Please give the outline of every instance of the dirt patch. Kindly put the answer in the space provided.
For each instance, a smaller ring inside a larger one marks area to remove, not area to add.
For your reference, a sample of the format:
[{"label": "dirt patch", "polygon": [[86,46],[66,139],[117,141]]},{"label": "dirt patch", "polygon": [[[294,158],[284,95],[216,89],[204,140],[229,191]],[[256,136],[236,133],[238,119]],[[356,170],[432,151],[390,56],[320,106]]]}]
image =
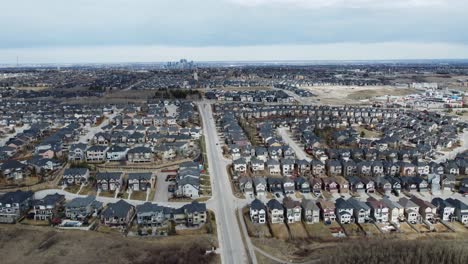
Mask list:
[{"label": "dirt patch", "polygon": [[381,96],[389,95],[392,96],[402,96],[410,94],[414,94],[418,92],[414,89],[402,88],[398,88],[390,86],[368,86],[364,87],[360,86],[317,86],[305,88],[317,95],[316,99],[320,100],[321,103],[326,104],[338,105],[345,104],[369,104],[369,101],[359,101],[362,100],[366,100]]}]

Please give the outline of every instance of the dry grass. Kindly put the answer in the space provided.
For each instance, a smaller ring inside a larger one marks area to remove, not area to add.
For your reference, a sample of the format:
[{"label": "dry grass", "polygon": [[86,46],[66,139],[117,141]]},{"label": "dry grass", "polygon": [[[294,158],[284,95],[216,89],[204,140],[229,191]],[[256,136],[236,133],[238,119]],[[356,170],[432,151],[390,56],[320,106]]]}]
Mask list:
[{"label": "dry grass", "polygon": [[270,259],[271,258],[269,258],[258,252],[255,252],[256,258],[258,264],[280,264],[280,263]]},{"label": "dry grass", "polygon": [[130,198],[133,200],[137,200],[146,201],[147,192],[145,191],[133,191]]},{"label": "dry grass", "polygon": [[378,131],[373,130],[369,130],[361,126],[357,127],[356,128],[356,129],[359,135],[363,132],[364,132],[364,138],[380,138],[382,137],[382,133]]},{"label": "dry grass", "polygon": [[94,187],[90,184],[86,185],[85,185],[82,189],[79,194],[86,195],[96,195],[96,191]]},{"label": "dry grass", "polygon": [[[210,249],[212,245],[211,237],[206,235],[198,236],[178,236],[149,239],[127,238],[117,234],[105,234],[97,232],[62,230],[57,230],[52,228],[17,225],[0,225],[0,253],[3,257],[1,263],[5,264],[28,263],[40,264],[53,263],[96,263],[97,257],[100,263],[134,263],[138,264],[149,263],[219,263],[219,258],[209,255],[205,255],[205,250]],[[17,254],[10,254],[13,252],[21,252]]]},{"label": "dry grass", "polygon": [[295,192],[295,197],[298,199],[303,199],[304,197],[304,195],[303,194],[299,192]]},{"label": "dry grass", "polygon": [[346,224],[342,225],[348,237],[355,237],[364,236],[364,234],[357,224],[353,223],[351,224]]},{"label": "dry grass", "polygon": [[433,225],[437,233],[438,232],[442,233],[445,232],[449,232],[450,230],[444,225],[440,223],[435,224]]},{"label": "dry grass", "polygon": [[328,239],[332,238],[332,233],[331,233],[329,228],[322,223],[324,222],[319,222],[321,223],[309,224],[304,224],[306,231],[309,236],[310,237],[314,239]]},{"label": "dry grass", "polygon": [[299,223],[294,223],[288,224],[289,230],[291,235],[291,239],[304,239],[308,238],[307,232],[302,223],[303,222],[297,222]]},{"label": "dry grass", "polygon": [[109,197],[113,198],[115,196],[115,192],[111,191],[113,192],[105,191],[101,191],[99,195],[100,196],[105,197]]},{"label": "dry grass", "polygon": [[406,234],[416,233],[416,232],[409,224],[405,222],[401,222],[400,225],[400,230]]},{"label": "dry grass", "polygon": [[377,227],[373,224],[367,223],[363,223],[365,224],[360,224],[360,225],[366,234],[367,235],[380,235],[381,233]]},{"label": "dry grass", "polygon": [[251,221],[249,216],[248,209],[244,207],[243,214],[243,218],[245,222],[249,236],[252,237],[260,237],[271,238],[272,236],[268,227],[268,224],[255,224]]},{"label": "dry grass", "polygon": [[80,185],[72,185],[68,186],[64,189],[68,192],[76,194],[79,190],[80,189]]},{"label": "dry grass", "polygon": [[288,229],[285,224],[281,223],[277,223],[279,224],[270,224],[270,228],[273,236],[278,239],[281,240],[285,241],[289,239],[290,238],[289,234]]},{"label": "dry grass", "polygon": [[324,86],[322,87],[318,86],[316,87],[310,87],[306,88],[316,95],[317,95],[316,99],[320,100],[321,104],[329,104],[334,105],[351,104],[355,105],[357,104],[370,103],[368,102],[361,102],[360,100],[366,99],[370,99],[375,97],[387,95],[400,96],[417,93],[417,91],[413,89],[407,89],[397,88],[389,86],[372,86],[368,87],[354,86]]},{"label": "dry grass", "polygon": [[451,222],[447,224],[454,229],[457,233],[460,233],[466,235],[468,232],[468,228],[464,226],[464,225],[459,222]]}]

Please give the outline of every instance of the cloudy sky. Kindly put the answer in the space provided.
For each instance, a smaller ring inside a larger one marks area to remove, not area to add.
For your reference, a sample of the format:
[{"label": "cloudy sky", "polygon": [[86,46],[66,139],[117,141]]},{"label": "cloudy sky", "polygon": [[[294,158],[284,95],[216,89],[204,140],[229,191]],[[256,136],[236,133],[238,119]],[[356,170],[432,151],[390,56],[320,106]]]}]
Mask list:
[{"label": "cloudy sky", "polygon": [[75,0],[71,1],[55,0],[15,0],[2,3],[2,14],[0,18],[0,63],[14,63],[18,55],[20,62],[30,63],[47,62],[144,62],[173,60],[183,57],[190,59],[209,61],[246,60],[336,60],[468,58],[468,31],[467,0]]}]

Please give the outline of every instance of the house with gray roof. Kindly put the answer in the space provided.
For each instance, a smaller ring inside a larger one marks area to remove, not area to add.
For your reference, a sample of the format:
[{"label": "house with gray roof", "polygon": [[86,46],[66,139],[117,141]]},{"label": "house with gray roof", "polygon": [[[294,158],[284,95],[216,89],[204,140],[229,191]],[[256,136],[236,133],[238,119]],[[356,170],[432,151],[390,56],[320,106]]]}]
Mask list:
[{"label": "house with gray roof", "polygon": [[88,196],[84,197],[78,197],[73,199],[65,204],[65,214],[68,219],[81,221],[87,218],[98,214],[101,210],[103,206],[102,202],[97,201],[95,196]]},{"label": "house with gray roof", "polygon": [[26,192],[18,190],[14,192],[9,192],[1,196],[0,197],[0,223],[14,223],[25,214],[30,210],[32,203],[33,191],[26,191]]},{"label": "house with gray roof", "polygon": [[153,174],[149,172],[138,172],[136,173],[128,173],[128,187],[134,191],[147,191],[147,189],[150,189],[153,184],[154,180]]},{"label": "house with gray roof", "polygon": [[135,212],[135,207],[122,199],[115,203],[109,203],[106,208],[102,211],[101,216],[101,222],[106,225],[111,227],[116,226],[128,226],[133,219]]}]

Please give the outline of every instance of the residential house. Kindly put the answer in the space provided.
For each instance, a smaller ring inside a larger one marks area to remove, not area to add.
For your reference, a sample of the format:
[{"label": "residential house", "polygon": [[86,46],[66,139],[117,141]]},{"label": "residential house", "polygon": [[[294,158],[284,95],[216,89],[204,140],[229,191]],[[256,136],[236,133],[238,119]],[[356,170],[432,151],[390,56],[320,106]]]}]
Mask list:
[{"label": "residential house", "polygon": [[101,222],[108,226],[128,226],[132,221],[135,214],[135,207],[122,199],[115,203],[109,203],[106,208],[102,211],[101,216]]},{"label": "residential house", "polygon": [[285,194],[287,195],[291,195],[295,193],[295,184],[294,180],[288,178],[283,181],[283,189]]},{"label": "residential house", "polygon": [[318,206],[316,205],[315,201],[307,199],[302,199],[301,205],[302,207],[302,213],[305,223],[310,224],[318,223],[320,220],[320,210]]},{"label": "residential house", "polygon": [[41,199],[35,200],[33,202],[33,206],[34,220],[51,220],[57,216],[58,211],[62,206],[65,200],[65,196],[56,193],[54,194],[50,194]]},{"label": "residential house", "polygon": [[267,182],[265,178],[260,177],[257,177],[253,178],[253,183],[257,197],[265,196],[266,194],[267,186]]},{"label": "residential house", "polygon": [[89,174],[89,169],[87,168],[68,168],[64,170],[64,171],[62,179],[62,184],[70,186],[71,185],[80,185],[88,182]]},{"label": "residential house", "polygon": [[421,215],[422,219],[423,220],[431,222],[434,222],[436,218],[437,212],[437,207],[431,203],[428,202],[416,197],[417,196],[414,196],[410,198],[415,204],[419,206],[419,214]]},{"label": "residential house", "polygon": [[3,162],[2,162],[0,166],[0,170],[2,174],[6,179],[15,180],[20,180],[28,176],[29,172],[28,166],[16,160],[7,160]]},{"label": "residential house", "polygon": [[186,225],[189,226],[199,226],[205,224],[207,221],[207,211],[206,204],[204,203],[200,203],[196,201],[193,201],[189,204],[187,204],[183,206],[184,211],[186,219]]},{"label": "residential house", "polygon": [[94,146],[89,147],[86,151],[86,161],[89,163],[96,163],[105,162],[106,160],[106,155],[108,148],[107,146],[94,145]]},{"label": "residential house", "polygon": [[136,206],[136,218],[138,226],[147,227],[158,227],[167,225],[171,219],[172,209],[168,207],[162,206],[148,202]]},{"label": "residential house", "polygon": [[399,221],[403,221],[403,220],[405,217],[405,211],[404,207],[400,204],[387,198],[385,198],[381,200],[383,204],[389,208],[389,221],[392,223],[398,224]]},{"label": "residential house", "polygon": [[310,183],[308,180],[303,177],[297,177],[295,180],[296,190],[300,191],[302,193],[309,193],[311,192]]},{"label": "residential house", "polygon": [[253,183],[252,178],[248,177],[241,177],[239,180],[239,189],[243,192],[246,197],[253,198],[254,196],[254,187]]},{"label": "residential house", "polygon": [[98,172],[96,175],[96,181],[97,189],[103,191],[119,191],[122,185],[122,173],[120,172]]},{"label": "residential house", "polygon": [[136,147],[129,150],[128,150],[127,154],[127,158],[128,162],[135,163],[147,163],[152,162],[154,161],[154,157],[151,148],[145,147]]},{"label": "residential house", "polygon": [[468,223],[468,205],[458,199],[449,198],[445,200],[455,207],[455,216],[457,217],[458,221],[465,225],[467,225]]},{"label": "residential house", "polygon": [[153,174],[151,173],[129,173],[128,176],[128,187],[133,191],[146,191],[152,187],[154,180]]},{"label": "residential house", "polygon": [[271,199],[271,200],[267,202],[268,215],[270,220],[270,223],[275,224],[284,222],[284,209],[281,203],[275,199]]},{"label": "residential house", "polygon": [[337,217],[337,221],[341,224],[348,224],[353,222],[354,220],[353,214],[354,214],[352,205],[347,201],[342,198],[338,198],[335,203],[336,205],[336,210],[335,212]]},{"label": "residential house", "polygon": [[318,205],[319,209],[320,207],[320,212],[321,218],[324,222],[328,223],[333,222],[336,220],[335,208],[336,208],[334,203],[330,201],[323,200],[319,200]]},{"label": "residential house", "polygon": [[411,200],[405,197],[404,198],[400,198],[399,202],[398,202],[404,209],[405,216],[407,221],[410,223],[415,224],[420,222],[421,221],[421,217],[419,211],[420,207]]},{"label": "residential house", "polygon": [[92,216],[97,216],[101,210],[103,206],[102,202],[97,201],[94,196],[88,196],[84,197],[77,197],[66,203],[65,208],[65,214],[68,219],[77,220],[81,221],[88,218]]},{"label": "residential house", "polygon": [[375,222],[380,223],[387,223],[389,220],[389,208],[381,201],[379,201],[373,198],[369,198],[367,201],[367,204],[370,208],[370,215],[372,219],[374,219]]},{"label": "residential house", "polygon": [[290,197],[287,197],[283,199],[283,205],[285,212],[287,223],[291,223],[300,222],[301,220],[302,213],[302,209],[301,205],[299,201],[292,200]]},{"label": "residential house", "polygon": [[437,214],[443,222],[444,221],[451,222],[455,220],[456,219],[455,212],[455,207],[444,199],[437,197],[438,198],[434,198],[431,202],[436,208]]},{"label": "residential house", "polygon": [[13,192],[8,192],[1,196],[0,197],[0,223],[14,223],[24,215],[28,212],[31,207],[32,201],[33,191],[27,191],[26,192],[18,190]]},{"label": "residential house", "polygon": [[128,148],[126,147],[121,146],[117,145],[112,145],[108,150],[106,153],[106,159],[109,161],[125,161],[127,156]]},{"label": "residential house", "polygon": [[86,160],[86,153],[87,145],[83,143],[79,143],[77,144],[72,144],[69,149],[68,156],[68,160],[74,162],[81,162]]},{"label": "residential house", "polygon": [[250,205],[250,210],[249,208],[251,222],[252,221],[255,224],[264,224],[266,223],[266,219],[267,209],[264,203],[257,199],[254,199]]},{"label": "residential house", "polygon": [[353,208],[353,214],[354,218],[357,223],[364,223],[369,221],[370,220],[371,208],[365,203],[360,201],[355,198],[351,198],[347,200],[348,204]]}]

